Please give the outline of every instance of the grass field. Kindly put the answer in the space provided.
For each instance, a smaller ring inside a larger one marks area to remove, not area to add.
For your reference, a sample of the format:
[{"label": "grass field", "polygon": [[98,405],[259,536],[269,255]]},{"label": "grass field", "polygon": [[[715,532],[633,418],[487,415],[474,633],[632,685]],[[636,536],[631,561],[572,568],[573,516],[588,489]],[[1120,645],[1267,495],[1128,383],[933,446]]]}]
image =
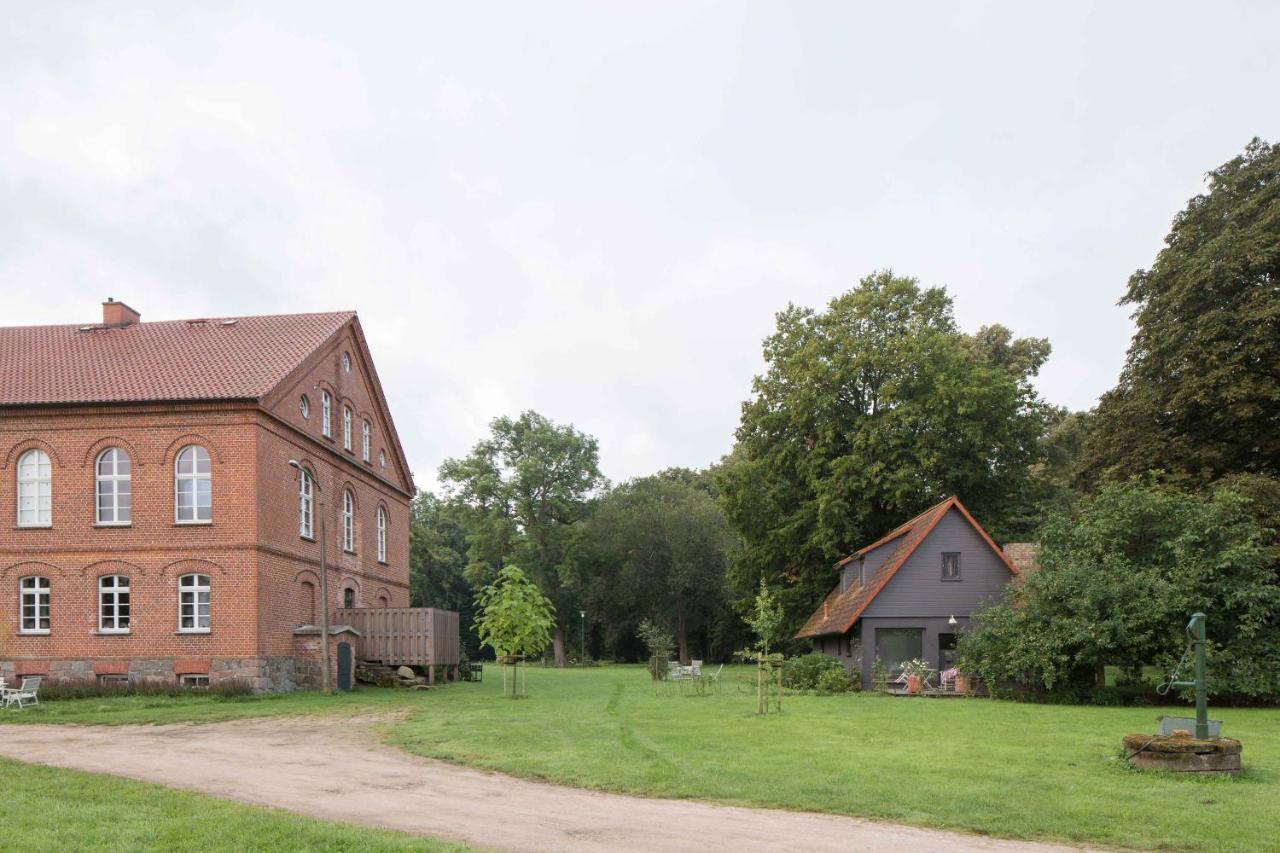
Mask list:
[{"label": "grass field", "polygon": [[490,664],[484,684],[460,684],[425,692],[364,690],[328,699],[311,693],[272,698],[149,697],[76,700],[49,704],[39,712],[4,715],[0,719],[29,722],[111,723],[225,719],[269,714],[350,713],[407,709],[410,716],[387,729],[390,742],[415,753],[560,783],[631,793],[845,814],[1004,836],[1176,850],[1277,850],[1275,816],[1280,813],[1280,709],[1212,709],[1227,734],[1243,740],[1246,773],[1238,780],[1203,780],[1133,772],[1120,757],[1120,738],[1130,731],[1153,731],[1158,713],[1188,710],[1027,705],[978,699],[911,699],[866,695],[785,697],[782,715],[754,716],[755,696],[739,683],[748,671],[726,670],[722,692],[700,698],[657,691],[641,667],[618,666],[559,671],[529,667],[527,697],[514,700],[501,697],[499,672]]},{"label": "grass field", "polygon": [[140,782],[87,773],[29,765],[0,759],[0,820],[8,849],[28,851],[110,850],[233,851],[313,850],[318,851],[459,851],[465,848],[402,834],[313,820],[274,810],[256,808]]}]

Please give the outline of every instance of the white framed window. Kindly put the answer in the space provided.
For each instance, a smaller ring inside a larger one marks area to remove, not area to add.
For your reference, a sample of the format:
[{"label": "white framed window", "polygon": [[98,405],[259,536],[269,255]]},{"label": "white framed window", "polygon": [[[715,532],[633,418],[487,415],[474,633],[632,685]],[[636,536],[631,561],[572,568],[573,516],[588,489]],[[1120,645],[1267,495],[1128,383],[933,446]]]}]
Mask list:
[{"label": "white framed window", "polygon": [[206,633],[210,631],[210,579],[208,575],[200,574],[187,574],[179,577],[179,633]]},{"label": "white framed window", "polygon": [[50,634],[50,583],[47,577],[32,576],[21,578],[19,582],[20,594],[20,619],[19,634]]},{"label": "white framed window", "polygon": [[209,689],[209,675],[205,674],[182,674],[179,678],[179,682],[181,686],[188,689],[205,690]]},{"label": "white framed window", "polygon": [[314,539],[314,486],[311,476],[307,470],[302,469],[299,479],[299,535],[304,538]]},{"label": "white framed window", "polygon": [[198,524],[211,522],[211,464],[208,452],[200,445],[190,445],[181,450],[175,459],[175,521],[180,524]]},{"label": "white framed window", "polygon": [[129,456],[119,448],[112,447],[103,451],[97,458],[95,473],[96,505],[96,523],[100,525],[127,525],[131,523],[131,464]]},{"label": "white framed window", "polygon": [[342,367],[344,372],[349,373],[351,372],[352,363],[350,354],[348,352],[344,352],[342,358]]},{"label": "white framed window", "polygon": [[379,455],[379,466],[385,468],[386,466],[386,455],[384,450],[380,450]]},{"label": "white framed window", "polygon": [[342,413],[343,421],[343,448],[349,452],[352,448],[352,414],[349,406],[344,405]]},{"label": "white framed window", "polygon": [[342,548],[348,552],[354,552],[354,496],[349,489],[344,491],[342,513]]},{"label": "white framed window", "polygon": [[302,395],[299,401],[299,407],[300,413],[303,419],[309,419],[310,411],[310,407],[309,400],[306,395]]},{"label": "white framed window", "polygon": [[370,462],[371,442],[371,426],[369,420],[362,420],[362,458],[365,463]]},{"label": "white framed window", "polygon": [[386,563],[387,559],[387,517],[385,507],[378,505],[376,516],[377,528],[377,558],[379,562]]},{"label": "white framed window", "polygon": [[130,582],[128,576],[120,575],[107,575],[99,578],[99,633],[128,633],[130,629]]},{"label": "white framed window", "polygon": [[328,437],[332,437],[331,424],[331,418],[332,400],[329,392],[321,390],[321,403],[322,407],[321,414],[321,419],[322,435]]},{"label": "white framed window", "polygon": [[24,453],[19,460],[17,470],[17,522],[19,527],[51,527],[51,465],[48,455],[40,449],[33,449]]}]

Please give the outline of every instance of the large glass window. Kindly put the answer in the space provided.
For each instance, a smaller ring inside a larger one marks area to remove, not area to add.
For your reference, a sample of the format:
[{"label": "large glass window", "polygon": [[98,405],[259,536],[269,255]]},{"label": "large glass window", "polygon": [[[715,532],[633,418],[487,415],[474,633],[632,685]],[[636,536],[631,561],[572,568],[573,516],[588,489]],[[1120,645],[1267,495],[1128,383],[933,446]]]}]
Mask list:
[{"label": "large glass window", "polygon": [[179,631],[184,632],[205,632],[210,630],[210,579],[208,575],[198,574],[187,574],[179,577]]},{"label": "large glass window", "polygon": [[377,558],[379,562],[385,563],[387,559],[387,516],[385,508],[380,505],[377,509]]},{"label": "large glass window", "polygon": [[48,455],[40,449],[31,449],[20,457],[17,468],[18,525],[24,527],[51,526],[51,465]]},{"label": "large glass window", "polygon": [[314,538],[313,528],[314,524],[314,488],[310,473],[303,469],[299,479],[299,535],[305,538]]},{"label": "large glass window", "polygon": [[354,552],[354,498],[351,490],[345,490],[343,496],[342,520],[343,530],[342,546],[345,551]]},{"label": "large glass window", "polygon": [[194,445],[183,448],[178,454],[175,464],[175,520],[179,523],[202,523],[211,521],[211,466],[209,454],[203,447]]},{"label": "large glass window", "polygon": [[50,583],[48,578],[33,576],[21,578],[19,583],[20,595],[21,620],[19,631],[25,634],[39,634],[48,633],[50,629]]},{"label": "large glass window", "polygon": [[131,523],[131,465],[129,457],[122,449],[112,447],[105,450],[99,455],[96,464],[96,520],[99,525],[125,525]]},{"label": "large glass window", "polygon": [[130,629],[130,592],[129,577],[120,575],[109,575],[99,578],[99,631],[105,633],[127,633]]},{"label": "large glass window", "polygon": [[923,628],[876,628],[875,633],[875,643],[876,655],[883,663],[891,678],[901,674],[903,664],[908,661],[923,658]]}]

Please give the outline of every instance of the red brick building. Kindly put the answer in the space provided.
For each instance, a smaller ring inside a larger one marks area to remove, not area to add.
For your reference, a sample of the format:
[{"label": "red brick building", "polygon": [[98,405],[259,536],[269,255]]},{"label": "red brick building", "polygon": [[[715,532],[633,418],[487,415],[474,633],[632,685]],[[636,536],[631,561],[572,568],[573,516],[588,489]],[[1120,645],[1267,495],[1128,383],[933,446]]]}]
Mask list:
[{"label": "red brick building", "polygon": [[[327,521],[330,607],[405,607],[409,605],[408,524],[413,482],[359,322],[354,312],[145,322],[128,305],[108,300],[101,324],[0,328],[0,677],[42,674],[56,679],[153,680],[200,684],[231,678],[249,680],[257,689],[284,690],[317,681],[319,669],[318,616],[321,500]],[[303,479],[289,460],[299,461],[309,474]]]}]

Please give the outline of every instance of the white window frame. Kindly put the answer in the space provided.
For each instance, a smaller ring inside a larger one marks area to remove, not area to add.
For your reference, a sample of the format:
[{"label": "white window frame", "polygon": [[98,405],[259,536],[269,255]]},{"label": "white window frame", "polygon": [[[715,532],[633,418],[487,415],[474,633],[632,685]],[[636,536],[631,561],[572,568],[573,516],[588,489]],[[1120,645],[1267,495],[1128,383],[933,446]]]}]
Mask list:
[{"label": "white window frame", "polygon": [[[184,634],[211,633],[211,625],[210,576],[202,573],[187,573],[178,577],[178,632]],[[191,625],[183,625],[188,617],[187,608],[190,608]],[[199,612],[201,603],[204,607],[204,613]]]},{"label": "white window frame", "polygon": [[345,373],[350,373],[352,368],[352,360],[349,352],[344,352],[342,356],[342,366]]},{"label": "white window frame", "polygon": [[343,495],[342,522],[342,540],[343,550],[349,553],[355,553],[354,520],[354,497],[351,489],[345,489]]},{"label": "white window frame", "polygon": [[309,540],[314,540],[314,487],[313,478],[304,467],[299,478],[299,536]]},{"label": "white window frame", "polygon": [[[131,618],[132,614],[130,588],[130,578],[126,575],[105,575],[98,578],[98,634],[127,634],[131,632]],[[119,610],[123,607],[127,610],[122,616]],[[110,587],[106,586],[108,579],[113,583]],[[120,601],[121,594],[126,597],[124,601]],[[111,615],[107,618],[108,608]]]},{"label": "white window frame", "polygon": [[348,451],[352,451],[352,412],[350,407],[344,404],[343,409],[343,448]]},{"label": "white window frame", "polygon": [[332,398],[328,391],[322,389],[321,394],[321,419],[322,435],[326,437],[332,437],[331,422]]},{"label": "white window frame", "polygon": [[[131,458],[122,448],[112,446],[103,450],[95,460],[95,524],[99,526],[131,526]],[[113,454],[111,473],[103,475],[102,464],[109,454]],[[104,505],[102,484],[110,484],[110,490],[107,494],[110,500],[109,505]],[[129,497],[129,506],[122,509],[120,500],[122,493]],[[119,474],[122,460],[126,468],[126,473]]]},{"label": "white window frame", "polygon": [[379,455],[379,461],[380,467],[385,468],[386,466],[386,455],[384,450],[380,450]]},{"label": "white window frame", "polygon": [[[23,453],[19,458],[16,472],[17,488],[16,510],[18,527],[31,528],[46,528],[52,526],[51,499],[51,466],[50,457],[42,449],[32,448]],[[30,510],[24,510],[23,501],[33,502]]]},{"label": "white window frame", "polygon": [[371,440],[371,426],[369,420],[365,419],[362,422],[362,460],[367,463],[370,462]]},{"label": "white window frame", "polygon": [[384,564],[387,562],[387,516],[385,508],[380,504],[377,508],[377,561]]},{"label": "white window frame", "polygon": [[304,420],[309,420],[310,414],[310,405],[308,397],[305,394],[300,397],[299,404],[299,410],[301,415]]},{"label": "white window frame", "polygon": [[[212,459],[207,449],[197,443],[183,447],[175,457],[174,468],[174,516],[175,524],[184,525],[207,525],[212,523]],[[183,518],[179,499],[184,483],[191,483],[192,503],[190,507],[191,518]],[[201,493],[200,483],[208,482],[208,518],[200,518],[201,507],[199,500]],[[180,471],[184,458],[189,451],[192,456],[192,470],[188,472]],[[202,453],[209,470],[203,473],[199,471]]]},{"label": "white window frame", "polygon": [[[27,576],[19,579],[20,610],[19,615],[19,634],[28,635],[50,635],[51,618],[50,613],[50,582],[48,577],[40,576]],[[34,627],[27,628],[28,618],[34,623]]]}]

